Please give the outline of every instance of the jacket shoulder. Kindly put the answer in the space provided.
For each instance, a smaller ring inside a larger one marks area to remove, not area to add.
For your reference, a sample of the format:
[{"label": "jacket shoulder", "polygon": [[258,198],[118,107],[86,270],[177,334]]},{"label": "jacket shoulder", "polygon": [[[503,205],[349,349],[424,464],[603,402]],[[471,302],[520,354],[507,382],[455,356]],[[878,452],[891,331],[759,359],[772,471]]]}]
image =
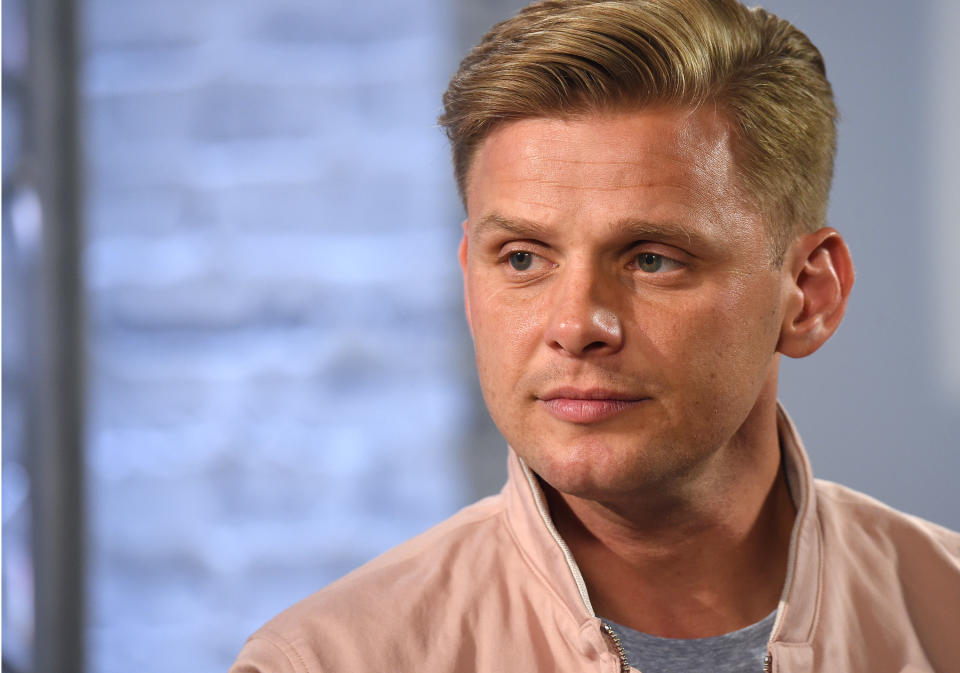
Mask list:
[{"label": "jacket shoulder", "polygon": [[955,670],[960,656],[956,627],[960,622],[960,534],[920,518],[900,512],[868,496],[830,482],[818,482],[817,487],[817,511],[822,541],[822,581],[819,628],[822,642],[868,643],[867,647],[849,647],[846,651],[847,661],[837,670],[877,670],[867,661],[886,662],[892,665],[923,664],[923,670]]},{"label": "jacket shoulder", "polygon": [[952,559],[960,573],[960,533],[919,517],[899,511],[868,495],[833,482],[817,479],[816,484],[818,508],[822,523],[832,529],[842,530],[846,534],[854,534],[857,530],[880,546],[885,543],[905,545],[912,549],[917,545],[938,553],[946,561]]},{"label": "jacket shoulder", "polygon": [[439,629],[452,626],[451,613],[460,621],[470,619],[471,612],[482,609],[492,584],[511,573],[503,569],[515,565],[519,557],[503,519],[502,496],[492,496],[467,507],[436,526],[390,550],[277,615],[249,638],[230,673],[352,670],[358,661],[395,668],[419,650],[434,650],[429,641],[442,636]]}]

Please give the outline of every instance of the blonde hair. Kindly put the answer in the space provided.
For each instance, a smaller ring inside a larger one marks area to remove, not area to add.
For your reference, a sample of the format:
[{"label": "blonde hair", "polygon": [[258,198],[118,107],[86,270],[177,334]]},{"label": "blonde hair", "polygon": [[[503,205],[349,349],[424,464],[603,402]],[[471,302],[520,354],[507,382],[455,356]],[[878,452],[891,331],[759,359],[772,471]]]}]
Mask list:
[{"label": "blonde hair", "polygon": [[757,206],[768,220],[777,262],[794,236],[824,226],[835,153],[837,112],[821,54],[811,41],[791,24],[760,8],[748,9],[735,0],[545,0],[527,6],[515,16],[494,26],[464,59],[443,97],[444,111],[439,120],[451,141],[455,174],[461,197],[465,201],[468,176],[473,156],[490,131],[506,121],[535,117],[565,116],[662,104],[694,108],[706,103],[717,105],[727,119],[734,136],[733,150],[744,196]]}]

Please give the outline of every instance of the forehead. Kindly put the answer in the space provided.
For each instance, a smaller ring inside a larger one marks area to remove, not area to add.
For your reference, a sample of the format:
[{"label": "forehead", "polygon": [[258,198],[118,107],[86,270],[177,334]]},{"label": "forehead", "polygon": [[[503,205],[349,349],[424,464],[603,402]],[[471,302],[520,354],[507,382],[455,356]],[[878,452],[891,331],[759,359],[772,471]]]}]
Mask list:
[{"label": "forehead", "polygon": [[[720,112],[712,108],[684,109],[664,107],[626,111],[598,112],[566,117],[538,117],[522,119],[501,124],[490,133],[478,149],[472,169],[504,169],[503,159],[512,160],[517,156],[544,161],[581,159],[587,164],[599,165],[603,159],[630,165],[647,157],[655,161],[659,159],[696,159],[724,164],[730,157],[731,136],[726,120]],[[720,167],[703,165],[705,171]]]},{"label": "forehead", "polygon": [[467,190],[468,221],[474,222],[495,212],[546,224],[573,217],[585,222],[642,219],[696,222],[701,226],[723,222],[727,227],[735,225],[743,205],[738,197],[730,131],[725,119],[713,109],[683,110],[668,108],[612,113],[601,113],[571,118],[533,118],[506,123],[494,130],[479,147],[468,175]]}]

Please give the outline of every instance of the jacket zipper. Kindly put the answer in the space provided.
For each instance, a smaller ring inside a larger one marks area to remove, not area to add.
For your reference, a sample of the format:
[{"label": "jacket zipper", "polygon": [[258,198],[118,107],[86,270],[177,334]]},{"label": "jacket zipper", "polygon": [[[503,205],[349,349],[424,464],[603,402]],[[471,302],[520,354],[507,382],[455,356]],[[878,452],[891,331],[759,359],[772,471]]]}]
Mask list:
[{"label": "jacket zipper", "polygon": [[764,656],[763,669],[763,673],[772,673],[772,655],[768,653]]},{"label": "jacket zipper", "polygon": [[605,622],[601,620],[601,624],[604,631],[613,642],[616,649],[620,664],[620,673],[629,673],[630,668],[623,645],[619,637],[613,629]]}]

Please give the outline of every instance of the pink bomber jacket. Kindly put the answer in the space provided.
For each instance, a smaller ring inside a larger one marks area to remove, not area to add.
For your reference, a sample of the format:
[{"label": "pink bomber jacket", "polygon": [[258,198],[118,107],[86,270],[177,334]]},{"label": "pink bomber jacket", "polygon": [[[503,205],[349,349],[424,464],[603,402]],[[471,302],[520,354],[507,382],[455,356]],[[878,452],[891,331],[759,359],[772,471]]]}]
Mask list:
[{"label": "pink bomber jacket", "polygon": [[[414,673],[521,672],[619,673],[630,670],[591,605],[587,589],[571,553],[553,525],[538,480],[511,449],[508,480],[501,493],[469,506],[439,525],[388,552],[278,615],[248,639],[230,673],[362,673],[397,671]],[[787,478],[798,510],[791,541],[787,574],[764,668],[773,672],[960,673],[960,534],[893,510],[873,499],[833,483],[814,480],[803,447],[790,420],[781,409],[779,425]]]}]

